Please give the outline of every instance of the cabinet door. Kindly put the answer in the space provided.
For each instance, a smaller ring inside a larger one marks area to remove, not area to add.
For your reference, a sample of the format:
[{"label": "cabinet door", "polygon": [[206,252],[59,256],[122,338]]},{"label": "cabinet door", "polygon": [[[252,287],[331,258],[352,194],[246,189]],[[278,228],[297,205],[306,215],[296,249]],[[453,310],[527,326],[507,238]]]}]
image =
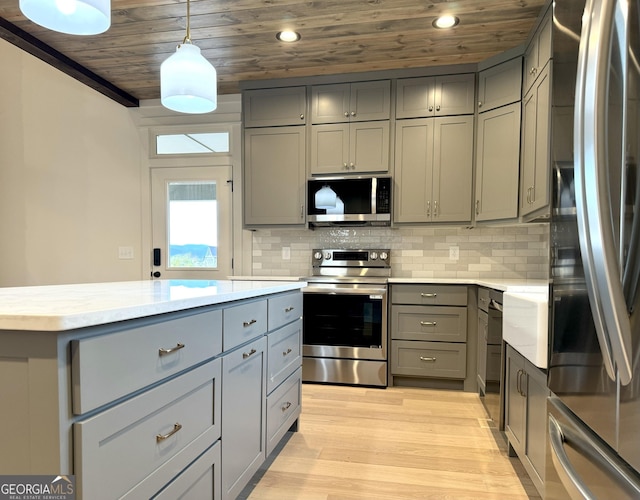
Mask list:
[{"label": "cabinet door", "polygon": [[349,160],[349,124],[345,123],[341,124],[313,125],[311,129],[311,150],[310,171],[312,175],[332,173],[346,173],[350,171]]},{"label": "cabinet door", "polygon": [[520,196],[520,215],[523,216],[546,207],[549,203],[550,147],[550,79],[549,66],[545,66],[543,73],[523,100],[521,171]]},{"label": "cabinet door", "polygon": [[399,222],[431,222],[431,200],[433,165],[433,149],[434,119],[415,119],[413,120],[397,120],[396,125],[396,157],[395,166],[394,221]]},{"label": "cabinet door", "polygon": [[357,121],[388,120],[390,117],[390,80],[381,80],[383,81],[360,82],[351,84],[349,115],[350,122]]},{"label": "cabinet door", "polygon": [[313,86],[311,90],[311,119],[313,124],[336,123],[345,122],[349,122],[349,113],[351,90],[351,86],[348,84],[321,85]]},{"label": "cabinet door", "polygon": [[265,431],[266,419],[265,408],[266,338],[263,337],[222,357],[222,487],[224,499],[235,499],[265,459]]},{"label": "cabinet door", "polygon": [[538,477],[533,479],[535,483],[536,479],[541,487],[544,483],[546,430],[547,419],[546,402],[549,392],[545,374],[531,363],[526,362],[526,369],[528,377],[527,389],[526,446],[526,455]]},{"label": "cabinet door", "polygon": [[528,91],[536,80],[541,74],[544,67],[552,55],[552,26],[550,12],[540,25],[526,50],[524,58],[524,94]]},{"label": "cabinet door", "polygon": [[435,84],[435,91],[434,106],[435,116],[443,116],[469,114],[473,114],[475,110],[475,74],[464,74],[440,76],[436,77]]},{"label": "cabinet door", "polygon": [[245,176],[244,193],[244,225],[304,225],[305,219],[305,127],[278,127],[280,128],[245,129],[245,147],[244,172]]},{"label": "cabinet door", "polygon": [[483,221],[505,219],[515,219],[518,214],[518,196],[520,156],[520,130],[521,110],[520,103],[516,103],[479,114],[478,119],[476,150],[476,176],[475,199],[476,221]]},{"label": "cabinet door", "polygon": [[389,168],[389,121],[374,121],[372,122],[359,122],[351,124],[349,130],[349,166],[350,170],[358,173],[365,172],[387,172]]},{"label": "cabinet door", "polygon": [[440,117],[435,119],[434,136],[433,180],[431,213],[433,222],[471,222],[473,159],[473,116]]},{"label": "cabinet door", "polygon": [[484,311],[479,310],[478,313],[477,329],[478,333],[477,356],[477,378],[482,390],[484,391],[486,386],[487,370],[487,346],[488,324],[488,314]]},{"label": "cabinet door", "polygon": [[505,423],[505,430],[510,444],[519,456],[524,456],[525,447],[526,425],[526,373],[524,370],[524,358],[509,346],[507,346],[506,363],[506,380]]},{"label": "cabinet door", "polygon": [[483,113],[504,105],[520,102],[522,93],[522,57],[518,57],[484,70],[479,73],[478,86],[478,111]]},{"label": "cabinet door", "polygon": [[306,124],[306,87],[290,87],[286,88],[265,89],[245,91],[243,95],[243,122],[245,127],[262,127],[271,126],[302,125]]},{"label": "cabinet door", "polygon": [[397,79],[396,96],[396,118],[403,118],[426,117],[434,115],[435,85],[435,77],[422,77],[420,78]]}]

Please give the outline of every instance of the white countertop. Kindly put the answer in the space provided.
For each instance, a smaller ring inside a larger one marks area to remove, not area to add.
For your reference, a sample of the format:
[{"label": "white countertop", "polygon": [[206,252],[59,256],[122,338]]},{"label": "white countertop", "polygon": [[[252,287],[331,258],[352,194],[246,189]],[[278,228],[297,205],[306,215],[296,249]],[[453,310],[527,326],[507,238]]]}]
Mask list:
[{"label": "white countertop", "polygon": [[411,284],[445,284],[476,285],[503,291],[524,291],[528,288],[535,287],[548,287],[549,283],[547,280],[508,279],[491,278],[487,279],[459,278],[389,278],[389,284],[400,284],[404,283]]},{"label": "white countertop", "polygon": [[307,283],[292,281],[218,281],[196,280],[159,280],[155,281],[142,281],[0,288],[0,330],[61,331],[110,323],[243,299],[303,288]]}]

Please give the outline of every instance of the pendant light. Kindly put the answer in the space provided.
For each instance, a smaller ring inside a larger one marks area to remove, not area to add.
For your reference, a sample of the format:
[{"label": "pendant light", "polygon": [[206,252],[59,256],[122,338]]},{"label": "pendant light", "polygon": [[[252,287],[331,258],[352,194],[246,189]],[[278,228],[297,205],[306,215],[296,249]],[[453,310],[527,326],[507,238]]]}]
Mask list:
[{"label": "pendant light", "polygon": [[51,30],[63,33],[77,35],[93,35],[102,33],[109,29],[111,20],[111,11],[110,0],[19,0],[20,11],[29,19],[35,23]]},{"label": "pendant light", "polygon": [[199,48],[191,43],[190,24],[190,4],[187,0],[187,16],[186,35],[182,43],[177,47],[176,52],[166,59],[161,65],[161,102],[163,106],[174,111],[193,114],[209,113],[217,108],[217,74],[213,65],[202,56]]}]

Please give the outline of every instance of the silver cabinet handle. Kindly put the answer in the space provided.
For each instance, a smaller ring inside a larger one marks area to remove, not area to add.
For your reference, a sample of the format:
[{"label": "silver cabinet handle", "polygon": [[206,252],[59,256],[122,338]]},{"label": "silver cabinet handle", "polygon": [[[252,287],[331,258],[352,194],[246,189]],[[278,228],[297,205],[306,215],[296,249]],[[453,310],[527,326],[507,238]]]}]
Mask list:
[{"label": "silver cabinet handle", "polygon": [[292,405],[292,403],[291,402],[287,402],[283,404],[281,408],[282,412],[284,412],[288,410]]},{"label": "silver cabinet handle", "polygon": [[300,218],[303,219],[304,217],[304,205],[301,205]]},{"label": "silver cabinet handle", "polygon": [[344,162],[343,164],[343,168],[347,169],[348,167],[348,166],[347,162]]},{"label": "silver cabinet handle", "polygon": [[427,201],[426,204],[426,214],[429,218],[431,216],[430,201]]},{"label": "silver cabinet handle", "polygon": [[256,349],[251,349],[248,353],[246,352],[242,353],[244,354],[242,355],[243,359],[247,359],[248,358],[257,352]]},{"label": "silver cabinet handle", "polygon": [[258,321],[255,319],[251,319],[251,320],[243,322],[243,327],[248,327],[256,323]]},{"label": "silver cabinet handle", "polygon": [[420,321],[420,325],[423,326],[437,326],[437,322],[424,321]]},{"label": "silver cabinet handle", "polygon": [[476,200],[476,204],[475,211],[476,215],[479,215],[480,211],[480,200]]},{"label": "silver cabinet handle", "polygon": [[175,347],[169,348],[160,348],[159,351],[159,356],[164,356],[175,352],[184,348],[186,344],[178,343],[177,343]]},{"label": "silver cabinet handle", "polygon": [[294,310],[295,309],[294,306],[288,306],[290,307],[286,307],[284,310],[285,313],[288,313]]},{"label": "silver cabinet handle", "polygon": [[419,295],[423,298],[433,298],[437,297],[437,293],[422,293]]},{"label": "silver cabinet handle", "polygon": [[[607,374],[612,380],[616,380],[616,367],[622,384],[629,385],[632,376],[631,357],[631,327],[620,277],[622,244],[616,251],[615,232],[611,219],[608,181],[610,177],[608,152],[617,146],[608,143],[607,135],[609,99],[606,81],[612,49],[613,27],[620,17],[626,18],[625,13],[616,12],[622,2],[613,2],[594,0],[587,3],[583,23],[579,49],[575,99],[575,123],[574,144],[575,158],[574,177],[579,241],[585,270],[585,279],[595,327]],[[623,63],[619,80],[626,83],[628,69]],[[626,47],[625,53],[618,55],[624,62],[627,58]],[[623,130],[620,136],[625,137],[627,132]],[[623,151],[621,161],[625,162],[625,155]],[[625,164],[616,167],[625,170]]]},{"label": "silver cabinet handle", "polygon": [[355,164],[352,162],[351,161],[349,165],[350,167],[350,168],[354,169],[355,168]]},{"label": "silver cabinet handle", "polygon": [[292,350],[293,349],[289,348],[285,351],[282,352],[283,356],[286,356],[292,352]]},{"label": "silver cabinet handle", "polygon": [[428,111],[431,111],[429,112],[433,111],[433,106],[429,106],[428,109]]},{"label": "silver cabinet handle", "polygon": [[481,107],[482,105],[482,101],[479,101],[478,103],[478,107]]},{"label": "silver cabinet handle", "polygon": [[436,362],[437,358],[435,357],[427,357],[421,356],[418,358],[422,361],[429,362]]},{"label": "silver cabinet handle", "polygon": [[304,120],[304,116],[306,116],[304,114],[300,114],[300,119],[303,120]]},{"label": "silver cabinet handle", "polygon": [[346,111],[344,112],[344,116],[348,118],[349,117],[349,113],[350,112]]},{"label": "silver cabinet handle", "polygon": [[157,434],[156,437],[156,442],[161,442],[167,439],[178,432],[178,431],[182,429],[182,425],[178,423],[175,423],[173,429],[168,433],[163,435],[161,434]]},{"label": "silver cabinet handle", "polygon": [[438,216],[438,200],[434,201],[434,205],[433,212],[434,217],[437,216]]},{"label": "silver cabinet handle", "polygon": [[356,112],[355,111],[351,111],[350,116],[354,117],[356,116]]},{"label": "silver cabinet handle", "polygon": [[439,111],[441,110],[441,106],[439,105],[436,106],[436,111],[440,112]]}]

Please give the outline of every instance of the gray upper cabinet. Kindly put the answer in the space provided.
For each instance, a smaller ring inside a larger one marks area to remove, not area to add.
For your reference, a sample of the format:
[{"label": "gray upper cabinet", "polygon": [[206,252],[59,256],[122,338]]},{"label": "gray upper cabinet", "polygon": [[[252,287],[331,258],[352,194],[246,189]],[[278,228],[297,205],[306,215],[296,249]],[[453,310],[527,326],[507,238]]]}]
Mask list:
[{"label": "gray upper cabinet", "polygon": [[489,111],[498,107],[521,101],[522,89],[522,58],[518,57],[484,70],[479,73],[478,86],[478,111],[481,113]]},{"label": "gray upper cabinet", "polygon": [[305,127],[294,126],[292,127],[278,127],[245,129],[244,186],[244,223],[248,226],[273,225],[302,225],[305,221],[305,183],[306,179],[305,168]]},{"label": "gray upper cabinet", "polygon": [[522,118],[520,204],[520,216],[528,216],[532,217],[543,215],[549,204],[550,148],[550,100],[551,80],[550,65],[546,65],[539,77],[524,98],[522,104]]},{"label": "gray upper cabinet", "polygon": [[397,81],[396,104],[396,118],[413,118],[456,115],[473,114],[475,110],[475,74],[458,74],[433,77],[424,77],[400,79]]},{"label": "gray upper cabinet", "polygon": [[311,116],[313,124],[355,122],[377,120],[388,120],[390,116],[390,80],[385,80],[313,86],[311,90]]},{"label": "gray upper cabinet", "polygon": [[306,124],[306,87],[288,87],[282,88],[251,90],[243,92],[243,118],[244,126],[248,128],[255,127],[302,125]]},{"label": "gray upper cabinet", "polygon": [[476,151],[475,221],[487,221],[518,218],[519,169],[520,161],[520,131],[521,109],[520,101],[506,106],[500,107],[478,115]]},{"label": "gray upper cabinet", "polygon": [[396,124],[396,145],[394,213],[394,221],[402,223],[445,222],[469,223],[471,219],[472,169],[473,159],[473,116],[455,116],[449,117],[398,120]]},{"label": "gray upper cabinet", "polygon": [[312,175],[337,173],[344,174],[358,174],[368,172],[387,172],[389,168],[389,146],[390,140],[389,121],[379,121],[313,125],[311,132],[311,151],[310,170]]},{"label": "gray upper cabinet", "polygon": [[551,13],[549,11],[537,29],[524,55],[524,84],[523,93],[528,92],[535,80],[539,78],[545,65],[549,61],[552,56],[552,32]]}]

